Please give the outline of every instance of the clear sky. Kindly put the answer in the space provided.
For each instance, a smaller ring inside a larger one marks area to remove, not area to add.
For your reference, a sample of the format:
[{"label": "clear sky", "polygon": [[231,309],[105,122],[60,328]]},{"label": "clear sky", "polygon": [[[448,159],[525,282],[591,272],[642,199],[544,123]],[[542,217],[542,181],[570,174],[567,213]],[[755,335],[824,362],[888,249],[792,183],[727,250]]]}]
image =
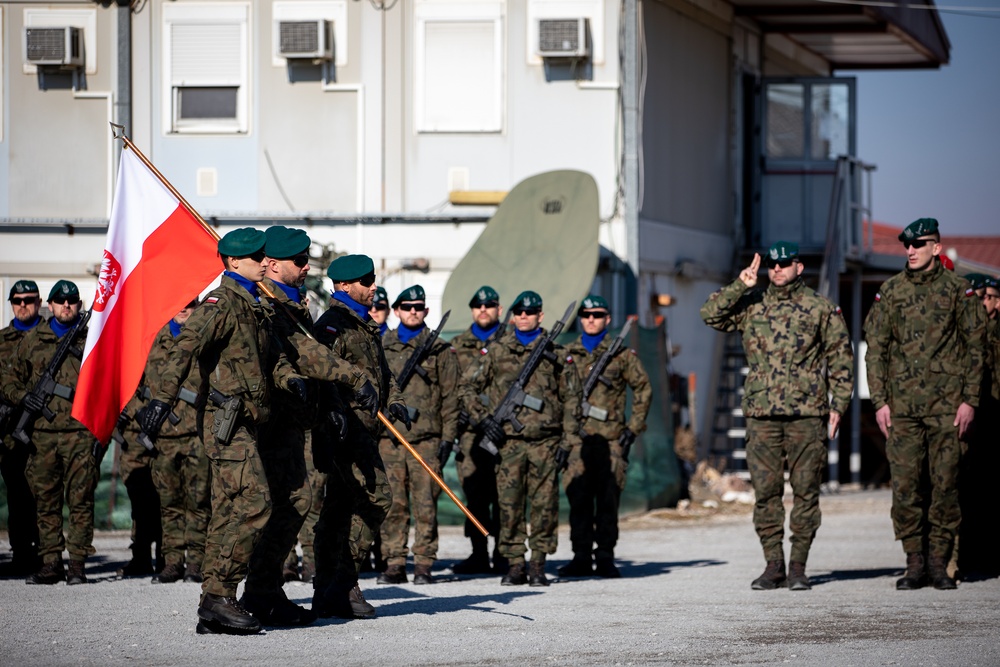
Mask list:
[{"label": "clear sky", "polygon": [[937,217],[945,234],[974,235],[1000,235],[1000,10],[973,15],[947,12],[946,7],[1000,7],[999,0],[938,0],[941,15],[951,46],[951,62],[938,70],[863,72],[840,71],[838,75],[858,77],[858,158],[877,165],[872,188],[873,217],[877,221],[901,227],[920,217]]}]

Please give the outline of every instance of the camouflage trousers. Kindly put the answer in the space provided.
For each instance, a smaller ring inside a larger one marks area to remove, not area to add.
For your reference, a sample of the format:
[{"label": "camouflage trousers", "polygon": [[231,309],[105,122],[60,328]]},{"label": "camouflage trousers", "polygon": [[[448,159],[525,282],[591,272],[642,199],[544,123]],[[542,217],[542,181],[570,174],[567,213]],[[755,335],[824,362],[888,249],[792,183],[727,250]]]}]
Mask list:
[{"label": "camouflage trousers", "polygon": [[[0,469],[6,489],[6,496],[8,515],[7,531],[14,562],[32,564],[37,554],[39,537],[36,507],[31,488],[25,473],[30,449],[8,438],[6,442],[0,445]],[[5,446],[11,448],[3,452]]]},{"label": "camouflage trousers", "polygon": [[[513,565],[525,563],[526,545],[531,551],[531,561],[545,563],[546,555],[555,553],[557,547],[558,499],[557,470],[554,453],[561,439],[554,437],[541,440],[510,439],[503,446],[497,474],[497,482],[500,511],[499,552]],[[526,505],[530,505],[530,536],[526,524]]]},{"label": "camouflage trousers", "polygon": [[[314,546],[315,534],[315,528],[323,503],[328,475],[317,470],[313,462],[311,439],[311,432],[306,433],[305,460],[312,501],[308,512],[298,535],[298,541],[302,551],[302,567],[315,573],[315,550]],[[287,567],[294,568],[298,566],[298,555],[293,545],[285,563]]]},{"label": "camouflage trousers", "polygon": [[[98,475],[96,463],[92,453],[94,438],[88,431],[48,432],[36,430],[33,435],[34,453],[29,455],[25,473],[36,502],[39,537],[39,555],[44,563],[61,561],[64,548],[68,551],[70,560],[81,561],[96,552],[92,546],[94,533],[94,496]],[[68,522],[65,539],[63,533],[63,511],[64,497],[68,512]]]},{"label": "camouflage trousers", "polygon": [[953,414],[924,417],[892,417],[892,426],[886,448],[892,482],[893,497],[891,514],[896,539],[901,541],[905,553],[927,553],[932,556],[940,556],[947,562],[961,522],[958,488],[959,465],[961,448]]},{"label": "camouflage trousers", "polygon": [[355,585],[363,561],[368,558],[372,544],[391,503],[391,492],[376,440],[365,430],[358,428],[349,433],[346,443],[318,443],[324,447],[332,447],[333,467],[328,478],[325,497],[315,531],[316,573],[314,589],[321,592],[331,586],[348,590]]},{"label": "camouflage trousers", "polygon": [[570,538],[574,554],[588,559],[592,554],[598,558],[612,558],[619,534],[618,523],[618,513],[621,493],[625,486],[627,465],[621,456],[621,448],[616,441],[611,442],[599,435],[591,435],[584,438],[581,447],[574,448],[571,452],[567,469],[563,475],[562,481],[570,506]]},{"label": "camouflage trousers", "polygon": [[[498,535],[500,515],[497,487],[496,466],[495,457],[478,445],[478,439],[474,433],[466,433],[461,436],[459,452],[455,459],[457,472],[465,496],[467,508],[493,536]],[[466,518],[464,532],[472,543],[474,552],[487,550],[487,539],[470,520]]]},{"label": "camouflage trousers", "polygon": [[195,434],[188,437],[160,437],[156,443],[159,454],[153,461],[151,470],[152,480],[160,500],[160,512],[162,528],[162,552],[165,563],[179,565],[192,562],[200,568],[204,560],[206,535],[211,513],[211,497],[210,464],[200,440]]},{"label": "camouflage trousers", "polygon": [[819,499],[822,476],[827,457],[825,445],[825,420],[819,417],[771,418],[760,419],[747,417],[747,462],[756,499],[753,521],[767,561],[784,560],[783,542],[785,511],[783,502],[784,486],[784,469],[787,461],[790,483],[793,493],[793,503],[789,522],[791,549],[790,560],[805,563],[813,540],[821,522]]},{"label": "camouflage trousers", "polygon": [[[391,439],[381,438],[379,447],[391,492],[392,501],[380,529],[382,558],[390,565],[405,565],[408,553],[407,545],[412,511],[415,535],[412,549],[415,565],[432,565],[436,559],[438,546],[437,502],[441,489],[417,461],[402,445]],[[417,443],[411,443],[423,459],[440,477],[441,471],[437,453],[440,438],[430,438]]]},{"label": "camouflage trousers", "polygon": [[229,445],[222,446],[215,442],[213,435],[206,433],[206,451],[210,464],[212,510],[206,537],[202,592],[206,594],[235,597],[238,585],[246,575],[251,555],[262,535],[270,514],[271,500],[267,480],[257,446],[256,428],[252,424],[240,423]]},{"label": "camouflage trousers", "polygon": [[[132,523],[131,532],[133,560],[137,560],[144,566],[160,558],[162,534],[159,497],[152,479],[152,466],[155,459],[153,454],[140,444],[134,438],[130,437],[127,445],[122,445],[119,460],[119,466],[129,499]],[[130,431],[126,437],[136,435]],[[151,550],[155,545],[155,555]]]},{"label": "camouflage trousers", "polygon": [[285,560],[290,550],[294,549],[297,537],[312,504],[312,492],[308,477],[304,455],[305,433],[302,429],[283,421],[276,421],[263,428],[260,450],[272,502],[271,513],[260,540],[252,554],[245,588],[247,592],[265,594],[279,591],[284,583],[282,569]]}]

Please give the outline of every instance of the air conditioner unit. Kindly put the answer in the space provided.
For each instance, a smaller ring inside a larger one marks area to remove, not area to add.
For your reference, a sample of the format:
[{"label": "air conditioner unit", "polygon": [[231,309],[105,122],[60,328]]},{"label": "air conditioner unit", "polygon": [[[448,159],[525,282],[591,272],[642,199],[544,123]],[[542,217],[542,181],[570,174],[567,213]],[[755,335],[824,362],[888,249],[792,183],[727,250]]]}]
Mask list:
[{"label": "air conditioner unit", "polygon": [[275,22],[275,33],[276,56],[291,59],[332,60],[334,55],[333,40],[333,22],[323,19],[312,20],[279,20]]},{"label": "air conditioner unit", "polygon": [[582,17],[565,19],[547,18],[538,19],[538,55],[544,58],[557,58],[580,59],[587,58],[590,54],[589,31],[588,19]]},{"label": "air conditioner unit", "polygon": [[79,27],[25,27],[24,40],[25,49],[24,53],[26,62],[31,65],[69,69],[78,68],[84,65],[83,31]]}]

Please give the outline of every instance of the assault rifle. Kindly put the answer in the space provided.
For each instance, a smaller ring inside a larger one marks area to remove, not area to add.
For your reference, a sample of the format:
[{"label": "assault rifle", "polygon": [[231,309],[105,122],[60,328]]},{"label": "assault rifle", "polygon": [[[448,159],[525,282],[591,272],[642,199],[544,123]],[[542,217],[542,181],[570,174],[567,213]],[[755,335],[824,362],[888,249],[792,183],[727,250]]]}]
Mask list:
[{"label": "assault rifle", "polygon": [[411,355],[396,378],[398,389],[403,391],[414,374],[418,375],[427,382],[429,383],[426,372],[421,366],[422,362],[427,358],[435,342],[439,336],[450,314],[450,310],[443,315],[437,328],[426,339]]},{"label": "assault rifle", "polygon": [[602,422],[608,419],[608,411],[590,404],[587,400],[599,381],[606,386],[612,384],[602,374],[610,362],[622,347],[633,321],[630,316],[626,321],[619,334],[615,337],[608,347],[593,365],[589,374],[583,386],[582,393],[583,398],[582,407],[582,414],[584,418],[589,417]]},{"label": "assault rifle", "polygon": [[89,310],[83,314],[75,325],[61,339],[51,360],[32,390],[25,396],[35,396],[42,405],[41,410],[35,411],[25,407],[12,434],[15,439],[25,445],[31,445],[31,438],[26,430],[35,423],[40,413],[47,421],[52,422],[56,415],[47,405],[55,394],[72,402],[74,389],[58,383],[55,378],[66,358],[71,354],[78,357],[82,357],[82,351],[75,347],[76,340],[86,327],[93,311]]},{"label": "assault rifle", "polygon": [[[570,304],[561,320],[556,323],[548,333],[536,346],[520,371],[516,379],[491,416],[498,424],[510,423],[516,432],[521,432],[525,427],[517,419],[517,414],[523,405],[538,412],[543,409],[542,399],[528,395],[524,389],[544,357],[553,361],[556,357],[551,348],[556,338],[572,316],[576,305],[575,301]],[[479,445],[496,457],[499,453],[498,446],[485,436],[480,440]]]}]

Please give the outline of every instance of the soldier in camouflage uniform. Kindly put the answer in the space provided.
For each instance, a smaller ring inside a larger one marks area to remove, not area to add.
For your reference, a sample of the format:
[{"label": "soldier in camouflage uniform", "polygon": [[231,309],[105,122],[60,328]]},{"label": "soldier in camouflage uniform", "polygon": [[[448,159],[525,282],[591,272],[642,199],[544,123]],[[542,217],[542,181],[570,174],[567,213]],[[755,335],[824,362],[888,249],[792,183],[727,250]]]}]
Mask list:
[{"label": "soldier in camouflage uniform", "polygon": [[[562,482],[570,504],[571,541],[574,554],[572,561],[558,570],[560,576],[587,576],[593,573],[606,578],[618,578],[620,573],[614,562],[614,550],[618,537],[618,515],[620,496],[626,482],[627,450],[646,427],[645,421],[651,405],[652,393],[648,377],[635,351],[623,346],[611,359],[600,375],[607,383],[598,380],[589,397],[584,397],[589,410],[581,422],[582,446],[572,451]],[[602,296],[590,295],[582,301],[578,314],[583,333],[566,348],[574,359],[581,385],[585,384],[595,364],[608,349],[613,340],[608,334],[610,314],[607,302]],[[632,389],[631,416],[626,420],[626,388]]]},{"label": "soldier in camouflage uniform", "polygon": [[[119,467],[129,500],[132,523],[131,530],[131,560],[117,570],[118,577],[148,576],[162,570],[163,562],[161,546],[162,534],[159,497],[152,479],[152,466],[155,456],[132,437],[137,434],[137,425],[128,432],[127,439],[121,448]],[[141,407],[142,402],[138,401],[136,406]]]},{"label": "soldier in camouflage uniform", "polygon": [[387,292],[382,286],[376,287],[376,293],[369,311],[369,315],[374,323],[379,326],[380,335],[384,336],[388,330],[388,323],[387,323],[389,308],[390,307]]},{"label": "soldier in camouflage uniform", "polygon": [[906,574],[895,583],[898,590],[922,588],[929,579],[936,589],[952,589],[956,587],[946,568],[961,519],[957,482],[962,438],[972,422],[978,403],[984,356],[985,314],[968,281],[943,268],[934,258],[941,252],[938,222],[924,217],[908,225],[899,236],[907,251],[907,269],[882,284],[864,324],[868,350],[866,356],[868,383],[879,427],[886,439],[893,489],[892,516],[896,540],[901,540],[907,561]]},{"label": "soldier in camouflage uniform", "polygon": [[[311,337],[312,317],[301,300],[300,289],[309,270],[308,250],[312,242],[304,231],[280,226],[270,226],[265,233],[266,274],[263,283],[274,296],[274,334],[289,361],[300,375],[310,378],[307,401],[291,392],[275,391],[270,420],[262,427],[259,448],[272,502],[271,514],[251,557],[242,603],[262,624],[270,626],[292,626],[312,624],[316,617],[313,612],[289,601],[282,589],[284,560],[295,543],[313,501],[305,460],[306,431],[315,423],[317,415],[317,380],[330,380],[345,385],[345,392],[361,392],[361,401],[374,405],[378,395],[361,370],[338,357],[328,348]],[[347,420],[341,411],[331,416],[342,424]]]},{"label": "soldier in camouflage uniform", "polygon": [[[502,585],[548,586],[549,582],[544,572],[546,556],[555,552],[557,546],[558,504],[557,471],[567,461],[570,451],[581,444],[578,427],[581,396],[579,379],[572,365],[574,359],[556,344],[530,378],[524,391],[542,403],[539,411],[524,407],[516,417],[526,427],[519,434],[508,424],[499,424],[490,413],[502,400],[535,347],[545,335],[540,325],[543,319],[541,296],[531,290],[519,295],[511,309],[515,328],[489,349],[481,366],[471,366],[462,378],[461,399],[480,433],[500,448],[500,460],[497,475],[498,494],[501,513],[500,553],[509,560],[509,570],[501,581]],[[526,504],[530,504],[530,536],[525,523]],[[531,551],[530,561],[525,572],[526,537]],[[480,394],[486,394],[488,406],[480,398]]]},{"label": "soldier in camouflage uniform", "polygon": [[[363,560],[369,557],[371,545],[391,503],[391,493],[378,448],[378,437],[382,427],[375,411],[363,408],[340,388],[329,394],[328,399],[348,408],[346,425],[335,435],[339,442],[321,441],[314,430],[314,461],[319,469],[330,473],[327,493],[316,528],[315,542],[317,571],[314,580],[313,610],[321,617],[368,618],[375,616],[375,608],[366,602],[358,584],[358,576]],[[314,330],[317,339],[332,348],[337,355],[361,368],[378,393],[377,407],[387,409],[388,415],[410,427],[410,419],[383,352],[379,330],[368,314],[375,292],[374,262],[365,255],[346,255],[336,259],[326,271],[334,284],[331,306],[317,321]]]},{"label": "soldier in camouflage uniform", "polygon": [[[392,502],[380,529],[382,557],[388,567],[378,578],[378,584],[407,584],[406,563],[411,510],[414,521],[415,537],[412,549],[414,557],[414,585],[435,583],[431,571],[437,555],[438,541],[437,505],[440,488],[412,455],[387,433],[380,439],[379,448],[391,490]],[[458,410],[457,388],[459,376],[457,359],[453,347],[438,338],[418,367],[423,371],[414,373],[402,391],[404,401],[411,410],[412,429],[407,438],[423,459],[440,476],[439,448],[446,447],[450,451],[456,437]],[[426,306],[424,290],[419,284],[403,290],[391,306],[401,325],[385,334],[382,343],[390,369],[397,379],[412,356],[435,334],[424,323],[429,310]]]},{"label": "soldier in camouflage uniform", "polygon": [[719,331],[740,331],[750,370],[744,384],[743,412],[747,422],[747,461],[755,494],[754,523],[768,564],[763,574],[752,582],[753,590],[769,590],[786,585],[783,534],[785,513],[782,499],[786,461],[794,497],[790,518],[791,548],[787,585],[791,590],[808,590],[811,586],[804,571],[809,551],[821,519],[819,504],[820,485],[826,461],[825,435],[835,435],[851,397],[853,384],[853,356],[850,338],[840,308],[805,285],[800,276],[804,268],[795,243],[779,242],[770,247],[767,258],[769,284],[766,289],[756,289],[760,259],[758,254],[734,282],[714,293],[700,310],[705,323]]},{"label": "soldier in camouflage uniform", "polygon": [[[86,583],[84,564],[87,556],[93,554],[94,512],[94,496],[98,475],[94,451],[94,438],[85,427],[71,416],[72,400],[55,394],[48,403],[48,408],[56,415],[52,423],[41,417],[35,423],[32,438],[34,452],[29,455],[26,474],[36,502],[39,534],[39,555],[43,561],[42,568],[27,578],[28,584],[53,584],[64,579],[70,584]],[[45,406],[29,393],[45,371],[62,339],[80,320],[81,302],[77,286],[69,280],[59,280],[49,293],[48,302],[53,315],[48,322],[30,330],[20,342],[4,375],[3,386],[4,398],[39,414]],[[78,356],[69,354],[54,378],[62,387],[73,390],[79,377],[80,361]],[[63,497],[68,505],[69,524],[63,537]],[[68,574],[63,569],[62,552],[65,547],[70,558]],[[78,333],[77,344],[81,352],[86,336],[86,327]]]},{"label": "soldier in camouflage uniform", "polygon": [[[484,449],[475,445],[477,438],[475,433],[466,429],[468,425],[468,411],[464,410],[460,416],[460,445],[456,460],[456,467],[469,510],[493,536],[498,535],[500,517],[494,457]],[[461,374],[472,373],[469,368],[481,364],[490,346],[506,332],[500,331],[502,310],[497,292],[491,286],[485,285],[476,291],[469,303],[472,313],[473,322],[469,329],[453,337],[450,343],[456,351]],[[471,540],[472,550],[470,556],[452,568],[456,574],[506,574],[508,564],[499,551],[499,543],[495,541],[492,568],[487,539],[467,518],[464,533]]]},{"label": "soldier in camouflage uniform", "polygon": [[[25,474],[29,453],[29,447],[19,446],[9,435],[15,426],[20,413],[17,405],[0,399],[0,404],[8,414],[6,423],[0,423],[0,470],[6,487],[8,516],[7,527],[12,556],[12,562],[1,565],[0,576],[23,576],[36,572],[41,566],[38,556],[38,529],[34,498]],[[0,330],[0,375],[13,356],[18,345],[27,333],[44,321],[39,314],[41,300],[37,283],[29,280],[18,280],[11,288],[8,297],[14,317],[9,325]]]},{"label": "soldier in camouflage uniform", "polygon": [[[260,631],[262,624],[242,607],[236,598],[237,587],[246,574],[250,558],[270,515],[271,499],[258,448],[259,429],[269,419],[273,385],[305,395],[304,381],[293,372],[272,341],[273,310],[260,300],[256,282],[264,278],[264,233],[250,228],[242,228],[227,233],[219,242],[219,253],[226,269],[219,287],[212,291],[189,319],[151,384],[152,399],[139,418],[144,433],[155,439],[174,402],[194,360],[198,359],[203,388],[209,398],[203,418],[205,449],[211,465],[212,513],[207,534],[198,633],[254,634]],[[232,424],[229,442],[219,439]]]}]

